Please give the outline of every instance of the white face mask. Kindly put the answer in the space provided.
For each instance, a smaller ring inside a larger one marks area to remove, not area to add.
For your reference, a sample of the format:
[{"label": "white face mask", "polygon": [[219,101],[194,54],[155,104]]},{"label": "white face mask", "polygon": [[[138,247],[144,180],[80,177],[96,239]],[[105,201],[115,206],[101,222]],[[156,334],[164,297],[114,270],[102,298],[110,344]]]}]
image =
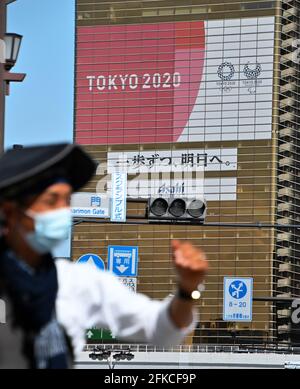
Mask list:
[{"label": "white face mask", "polygon": [[36,213],[30,210],[25,213],[27,216],[31,217],[34,221],[34,231],[26,234],[26,240],[33,250],[41,254],[45,254],[51,252],[61,241],[65,240],[69,237],[72,223],[72,217],[70,208],[64,208],[53,211],[51,211],[40,213]]}]

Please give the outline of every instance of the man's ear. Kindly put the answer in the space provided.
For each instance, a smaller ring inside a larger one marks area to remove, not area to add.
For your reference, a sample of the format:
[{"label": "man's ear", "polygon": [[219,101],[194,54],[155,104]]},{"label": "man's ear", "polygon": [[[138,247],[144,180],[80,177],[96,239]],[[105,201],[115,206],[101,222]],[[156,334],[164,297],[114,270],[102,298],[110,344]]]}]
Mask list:
[{"label": "man's ear", "polygon": [[0,211],[2,214],[3,219],[6,221],[6,224],[9,224],[10,221],[16,218],[17,212],[17,205],[15,202],[9,201],[4,201],[1,205],[1,209]]}]

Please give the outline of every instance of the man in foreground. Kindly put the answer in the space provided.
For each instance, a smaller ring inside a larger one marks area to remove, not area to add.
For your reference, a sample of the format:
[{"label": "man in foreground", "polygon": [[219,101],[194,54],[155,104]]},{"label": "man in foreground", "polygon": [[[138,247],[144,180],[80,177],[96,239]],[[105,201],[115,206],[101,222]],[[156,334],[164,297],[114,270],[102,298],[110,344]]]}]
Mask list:
[{"label": "man in foreground", "polygon": [[[110,329],[117,338],[157,344],[163,346],[179,344],[182,340],[194,327],[193,312],[193,300],[199,298],[198,288],[207,273],[208,265],[204,253],[187,242],[172,241],[174,264],[178,277],[178,290],[174,297],[161,301],[154,301],[141,294],[132,293],[110,273],[97,271],[89,265],[75,264],[66,260],[53,260],[52,251],[62,240],[67,239],[72,223],[70,204],[71,194],[85,185],[95,172],[95,164],[87,154],[77,145],[58,145],[31,147],[9,151],[0,158],[0,208],[2,215],[0,243],[0,297],[7,303],[9,315],[7,325],[0,325],[0,366],[13,367],[22,367],[24,363],[33,368],[66,368],[72,365],[73,353],[78,354],[84,346],[86,329],[94,326]],[[14,361],[10,366],[9,357]],[[12,355],[6,355],[9,350]]]}]

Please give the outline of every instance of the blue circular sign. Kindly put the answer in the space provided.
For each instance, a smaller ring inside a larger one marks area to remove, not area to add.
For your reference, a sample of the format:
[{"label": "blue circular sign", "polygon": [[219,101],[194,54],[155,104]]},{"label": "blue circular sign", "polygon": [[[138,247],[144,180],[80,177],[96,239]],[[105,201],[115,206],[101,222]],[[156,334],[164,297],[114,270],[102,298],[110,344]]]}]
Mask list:
[{"label": "blue circular sign", "polygon": [[89,253],[81,256],[77,261],[77,263],[90,263],[97,267],[97,268],[101,270],[105,270],[105,266],[104,262],[101,258],[101,257],[95,254]]},{"label": "blue circular sign", "polygon": [[232,297],[236,299],[240,299],[244,297],[247,293],[247,287],[245,283],[243,281],[239,280],[234,280],[229,286],[229,292]]}]

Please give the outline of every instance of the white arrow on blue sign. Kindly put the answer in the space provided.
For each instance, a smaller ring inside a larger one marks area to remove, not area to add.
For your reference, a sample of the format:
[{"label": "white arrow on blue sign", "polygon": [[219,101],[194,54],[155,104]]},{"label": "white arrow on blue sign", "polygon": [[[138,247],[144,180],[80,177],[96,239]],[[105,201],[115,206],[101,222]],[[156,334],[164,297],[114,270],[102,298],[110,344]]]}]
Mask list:
[{"label": "white arrow on blue sign", "polygon": [[101,258],[101,257],[97,255],[92,253],[88,253],[81,256],[77,261],[77,263],[88,263],[92,264],[101,270],[105,270],[105,266],[104,262]]},{"label": "white arrow on blue sign", "polygon": [[223,320],[236,322],[237,321],[243,321],[248,322],[252,321],[253,280],[253,278],[231,277],[224,277],[224,284],[223,307]]},{"label": "white arrow on blue sign", "polygon": [[138,247],[134,246],[108,246],[108,269],[116,275],[124,277],[134,277],[137,275],[138,267]]}]

